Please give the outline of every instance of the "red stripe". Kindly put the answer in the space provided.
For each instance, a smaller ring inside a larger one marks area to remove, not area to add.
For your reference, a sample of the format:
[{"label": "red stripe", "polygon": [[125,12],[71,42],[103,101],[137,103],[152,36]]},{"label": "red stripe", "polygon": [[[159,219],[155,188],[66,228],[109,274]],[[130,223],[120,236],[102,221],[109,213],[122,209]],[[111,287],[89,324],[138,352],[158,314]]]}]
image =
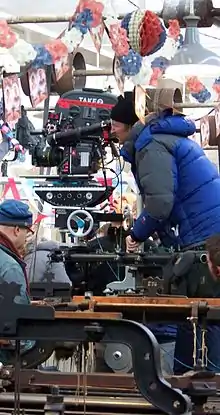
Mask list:
[{"label": "red stripe", "polygon": [[77,105],[75,106],[89,107],[107,109],[112,109],[114,105],[115,104],[109,104],[93,102],[83,102],[79,100],[62,99],[62,98],[58,100],[57,105],[62,108],[68,109],[72,106]]},{"label": "red stripe", "polygon": [[1,198],[2,199],[4,199],[9,190],[11,190],[13,197],[16,200],[20,200],[21,198],[16,184],[14,178],[8,178],[8,182],[5,184]]}]

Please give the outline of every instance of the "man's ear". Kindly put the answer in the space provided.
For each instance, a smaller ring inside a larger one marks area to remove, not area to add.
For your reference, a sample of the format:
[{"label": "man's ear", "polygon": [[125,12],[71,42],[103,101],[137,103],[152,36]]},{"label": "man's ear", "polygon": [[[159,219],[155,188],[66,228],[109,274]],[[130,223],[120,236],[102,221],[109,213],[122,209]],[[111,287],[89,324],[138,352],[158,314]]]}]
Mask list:
[{"label": "man's ear", "polygon": [[20,228],[17,226],[16,225],[13,229],[14,231],[14,235],[17,236],[18,236],[19,232],[20,232]]}]

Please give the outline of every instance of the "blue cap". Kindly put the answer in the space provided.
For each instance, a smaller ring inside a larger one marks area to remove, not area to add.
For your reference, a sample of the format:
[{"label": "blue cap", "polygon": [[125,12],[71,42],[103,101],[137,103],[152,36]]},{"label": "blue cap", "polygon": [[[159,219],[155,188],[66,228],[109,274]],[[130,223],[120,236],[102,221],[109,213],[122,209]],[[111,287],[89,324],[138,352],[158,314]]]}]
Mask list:
[{"label": "blue cap", "polygon": [[10,199],[6,200],[0,204],[0,225],[11,226],[31,227],[32,225],[32,221],[33,217],[32,213],[29,209],[28,205],[20,201],[20,200],[19,200]]}]

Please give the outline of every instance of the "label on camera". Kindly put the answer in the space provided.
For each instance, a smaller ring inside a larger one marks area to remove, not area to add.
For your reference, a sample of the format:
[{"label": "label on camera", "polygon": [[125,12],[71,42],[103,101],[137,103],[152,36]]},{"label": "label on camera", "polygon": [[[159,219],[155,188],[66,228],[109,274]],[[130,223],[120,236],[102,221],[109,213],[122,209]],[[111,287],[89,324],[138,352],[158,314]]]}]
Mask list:
[{"label": "label on camera", "polygon": [[81,155],[81,167],[88,167],[89,165],[89,152],[82,152]]}]

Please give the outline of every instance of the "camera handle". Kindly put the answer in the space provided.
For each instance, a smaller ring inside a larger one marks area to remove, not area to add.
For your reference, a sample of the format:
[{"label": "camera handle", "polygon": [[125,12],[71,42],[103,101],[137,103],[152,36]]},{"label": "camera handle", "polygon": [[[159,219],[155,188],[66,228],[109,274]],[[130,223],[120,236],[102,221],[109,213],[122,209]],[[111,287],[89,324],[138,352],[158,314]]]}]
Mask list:
[{"label": "camera handle", "polygon": [[[67,227],[71,235],[76,238],[83,237],[87,236],[92,230],[94,225],[94,221],[92,216],[88,211],[84,210],[77,210],[72,212],[69,216],[67,220]],[[72,228],[71,224],[71,221],[74,221],[77,225],[78,229],[76,231]],[[86,223],[89,223],[88,229],[84,231]]]}]

